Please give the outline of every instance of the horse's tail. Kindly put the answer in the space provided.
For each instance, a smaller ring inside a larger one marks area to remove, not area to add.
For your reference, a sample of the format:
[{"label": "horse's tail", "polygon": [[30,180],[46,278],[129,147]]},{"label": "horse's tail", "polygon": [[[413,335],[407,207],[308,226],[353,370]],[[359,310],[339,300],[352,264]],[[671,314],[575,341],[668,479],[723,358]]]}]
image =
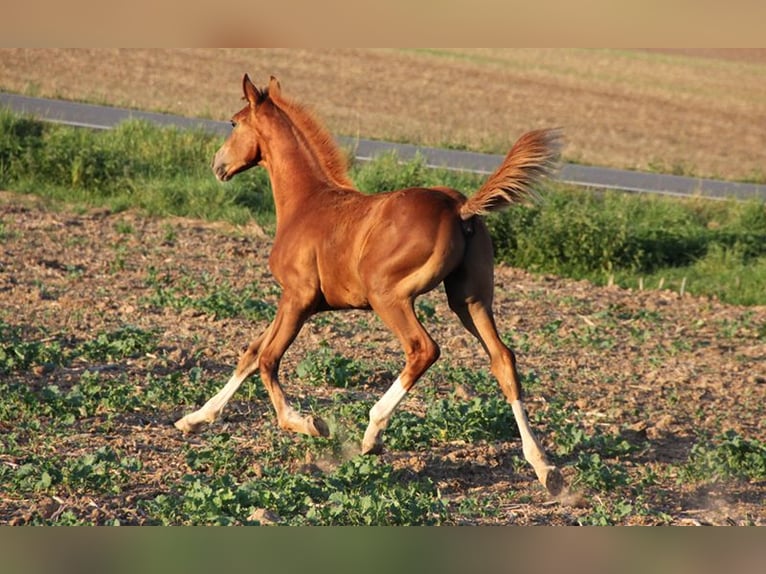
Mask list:
[{"label": "horse's tail", "polygon": [[537,197],[533,187],[537,182],[553,173],[558,165],[562,143],[561,131],[557,129],[544,129],[526,132],[518,139],[500,166],[487,180],[481,188],[460,207],[460,217],[465,220],[477,215],[482,215],[505,208],[510,204]]}]

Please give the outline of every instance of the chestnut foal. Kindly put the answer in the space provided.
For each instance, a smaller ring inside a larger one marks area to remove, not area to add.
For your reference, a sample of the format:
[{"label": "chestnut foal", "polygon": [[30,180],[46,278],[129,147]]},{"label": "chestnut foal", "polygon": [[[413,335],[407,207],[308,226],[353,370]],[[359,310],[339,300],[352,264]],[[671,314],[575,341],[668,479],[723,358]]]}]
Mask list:
[{"label": "chestnut foal", "polygon": [[217,419],[234,393],[246,378],[258,371],[270,397],[281,428],[314,436],[329,436],[328,425],[318,417],[302,416],[289,405],[277,378],[281,358],[309,316],[321,311],[341,309],[373,309],[393,332],[405,350],[406,362],[402,372],[371,410],[361,449],[364,454],[381,452],[382,435],[396,407],[421,376],[439,358],[439,348],[415,316],[414,300],[444,282],[449,305],[470,333],[478,339],[491,359],[491,370],[511,406],[520,431],[523,454],[551,495],[559,494],[565,484],[560,471],[549,462],[539,442],[534,437],[521,400],[521,390],[514,354],[500,341],[493,317],[493,254],[490,236],[481,216],[533,195],[532,186],[552,171],[559,156],[560,138],[556,130],[528,131],[515,144],[503,162],[476,194],[467,199],[455,190],[444,188],[414,188],[373,195],[359,193],[348,178],[345,159],[325,128],[302,106],[282,96],[279,82],[272,77],[267,89],[258,89],[245,74],[242,84],[247,105],[232,117],[233,131],[214,157],[213,170],[220,182],[256,165],[267,168],[276,206],[276,231],[269,267],[283,290],[273,322],[247,347],[228,383],[202,407],[174,423],[182,431],[191,432]]}]

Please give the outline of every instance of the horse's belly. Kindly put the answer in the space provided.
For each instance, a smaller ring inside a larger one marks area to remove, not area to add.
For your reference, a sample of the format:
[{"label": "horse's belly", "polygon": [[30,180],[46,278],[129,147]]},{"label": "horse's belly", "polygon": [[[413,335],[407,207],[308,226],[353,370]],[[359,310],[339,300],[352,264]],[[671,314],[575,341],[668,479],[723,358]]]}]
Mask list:
[{"label": "horse's belly", "polygon": [[321,290],[325,301],[328,307],[332,309],[362,309],[369,308],[369,302],[365,292],[361,286],[357,282],[344,279],[339,276],[335,276],[323,274]]}]

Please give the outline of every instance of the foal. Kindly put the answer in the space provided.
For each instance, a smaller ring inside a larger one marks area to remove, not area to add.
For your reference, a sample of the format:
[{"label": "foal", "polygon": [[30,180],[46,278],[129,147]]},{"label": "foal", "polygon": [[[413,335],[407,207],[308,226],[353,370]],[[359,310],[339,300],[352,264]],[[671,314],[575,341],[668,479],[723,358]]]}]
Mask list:
[{"label": "foal", "polygon": [[362,443],[362,453],[380,453],[383,434],[393,412],[421,375],[438,359],[439,348],[418,320],[414,308],[415,298],[444,282],[449,305],[469,332],[476,336],[491,359],[491,370],[511,406],[519,429],[525,458],[532,465],[539,480],[553,496],[561,491],[564,481],[558,469],[550,463],[532,432],[521,399],[521,389],[514,355],[499,338],[493,317],[493,254],[490,236],[481,216],[530,196],[533,184],[550,173],[557,161],[560,144],[558,131],[542,130],[525,133],[515,144],[500,167],[470,199],[448,188],[413,188],[366,196],[355,189],[348,177],[344,158],[328,132],[300,105],[282,96],[279,82],[272,77],[267,88],[260,91],[245,74],[242,85],[247,105],[232,117],[232,133],[215,155],[212,168],[220,182],[260,164],[269,172],[276,208],[276,231],[269,267],[283,290],[273,322],[247,347],[228,383],[202,407],[174,423],[182,431],[191,432],[216,419],[244,379],[258,371],[273,404],[280,428],[315,436],[329,436],[328,425],[318,417],[301,415],[289,405],[277,378],[281,358],[309,316],[324,310],[373,309],[398,338],[407,357],[403,371],[372,409]]}]

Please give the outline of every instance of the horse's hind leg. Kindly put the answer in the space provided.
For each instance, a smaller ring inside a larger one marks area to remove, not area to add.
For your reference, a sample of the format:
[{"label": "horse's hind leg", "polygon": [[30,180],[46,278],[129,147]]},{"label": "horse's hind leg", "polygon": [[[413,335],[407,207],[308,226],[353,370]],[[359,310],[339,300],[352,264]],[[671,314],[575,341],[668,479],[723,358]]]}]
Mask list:
[{"label": "horse's hind leg", "polygon": [[390,297],[370,301],[373,308],[398,338],[405,352],[406,362],[404,369],[386,392],[369,412],[369,423],[363,438],[362,447],[362,454],[378,454],[382,449],[382,435],[395,409],[418,379],[439,358],[439,348],[417,319],[411,298],[406,299]]},{"label": "horse's hind leg", "polygon": [[449,279],[446,283],[450,306],[456,313],[468,330],[478,338],[490,356],[491,362],[491,371],[498,381],[504,394],[511,405],[520,433],[524,457],[532,465],[539,480],[553,496],[559,495],[564,485],[563,478],[558,469],[549,462],[543,449],[533,433],[526,415],[522,400],[519,378],[514,353],[504,345],[498,336],[490,307],[484,299],[467,300],[453,281]]},{"label": "horse's hind leg", "polygon": [[188,414],[175,422],[175,427],[184,432],[197,432],[206,424],[214,422],[220,415],[226,405],[243,382],[251,375],[258,370],[260,349],[263,342],[271,332],[271,324],[262,334],[251,342],[246,350],[239,359],[237,367],[226,385],[198,410]]},{"label": "horse's hind leg", "polygon": [[553,496],[559,495],[564,485],[564,480],[559,470],[549,462],[542,447],[533,434],[523,406],[521,388],[514,354],[499,338],[491,309],[492,301],[493,273],[490,248],[482,251],[473,257],[469,253],[464,264],[444,281],[450,307],[458,316],[466,328],[479,340],[491,358],[491,371],[498,381],[504,394],[511,405],[520,433],[524,457],[532,465],[539,480]]}]

